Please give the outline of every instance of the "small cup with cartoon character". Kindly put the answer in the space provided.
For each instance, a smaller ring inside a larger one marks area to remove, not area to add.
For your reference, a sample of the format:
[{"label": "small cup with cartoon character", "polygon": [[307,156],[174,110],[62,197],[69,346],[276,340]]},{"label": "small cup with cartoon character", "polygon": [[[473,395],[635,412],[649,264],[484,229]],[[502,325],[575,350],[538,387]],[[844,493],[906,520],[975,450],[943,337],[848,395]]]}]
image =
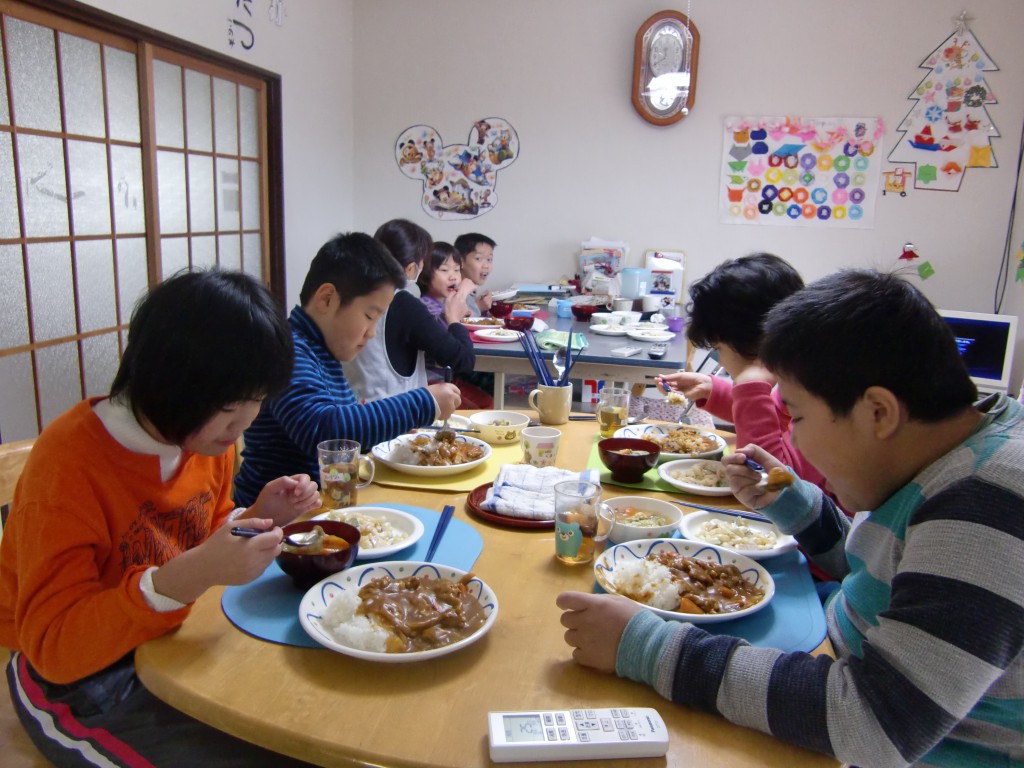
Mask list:
[{"label": "small cup with cartoon character", "polygon": [[523,451],[523,462],[536,467],[554,466],[556,460],[561,436],[561,431],[554,427],[524,427],[519,435]]},{"label": "small cup with cartoon character", "polygon": [[586,564],[592,561],[599,546],[603,547],[611,532],[614,521],[614,512],[601,502],[602,486],[591,482],[573,480],[558,483],[554,486],[555,502],[555,556],[560,562],[572,565]]}]

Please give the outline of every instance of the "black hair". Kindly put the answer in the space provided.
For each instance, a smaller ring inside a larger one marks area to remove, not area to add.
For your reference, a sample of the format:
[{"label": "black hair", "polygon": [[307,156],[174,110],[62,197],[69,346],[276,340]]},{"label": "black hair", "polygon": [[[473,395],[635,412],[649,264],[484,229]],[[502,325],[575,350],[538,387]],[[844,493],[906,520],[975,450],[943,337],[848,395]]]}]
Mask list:
[{"label": "black hair", "polygon": [[423,295],[426,295],[435,272],[451,257],[458,265],[458,254],[455,248],[451,244],[441,241],[435,241],[432,246],[431,257],[425,262],[424,267],[417,281]]},{"label": "black hair", "polygon": [[496,247],[496,242],[491,238],[479,233],[467,233],[457,237],[453,244],[458,253],[457,262],[461,265],[463,258],[474,251],[480,243],[485,244],[492,248]]},{"label": "black hair", "polygon": [[300,294],[300,305],[307,306],[320,286],[326,283],[333,285],[339,296],[342,305],[346,305],[358,297],[372,293],[383,285],[390,285],[397,289],[404,287],[406,279],[402,268],[382,244],[365,233],[354,232],[335,236],[321,247],[309,267]]},{"label": "black hair", "polygon": [[811,394],[825,401],[835,416],[847,416],[868,387],[879,386],[891,391],[905,406],[911,419],[933,423],[954,415],[977,400],[977,392],[959,352],[952,331],[920,291],[896,275],[867,270],[843,270],[816,281],[771,309],[765,321],[760,357],[772,371],[792,379]]},{"label": "black hair", "polygon": [[757,253],[721,263],[705,276],[691,284],[688,290],[690,301],[685,309],[688,315],[687,337],[697,348],[710,348],[718,343],[728,344],[744,357],[749,359],[757,357],[763,318],[774,305],[803,287],[803,282],[798,272],[780,257],[767,253]]},{"label": "black hair", "polygon": [[432,236],[422,227],[406,219],[393,219],[381,225],[375,233],[374,238],[384,245],[403,269],[412,263],[422,264],[430,254],[433,241]]},{"label": "black hair", "polygon": [[285,317],[268,292],[257,280],[245,273],[215,269],[179,272],[154,287],[136,306],[129,326],[128,341],[110,391],[111,398],[125,402],[140,421],[148,421],[163,438],[179,445],[219,411],[232,404],[276,395],[290,380],[293,356],[291,333]]}]

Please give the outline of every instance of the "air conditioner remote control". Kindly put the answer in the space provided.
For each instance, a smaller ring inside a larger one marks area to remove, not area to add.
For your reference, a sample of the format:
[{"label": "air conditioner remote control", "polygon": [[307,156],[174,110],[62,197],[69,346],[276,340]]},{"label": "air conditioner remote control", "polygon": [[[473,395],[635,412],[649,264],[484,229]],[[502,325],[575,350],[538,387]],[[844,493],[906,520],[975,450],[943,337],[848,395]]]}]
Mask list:
[{"label": "air conditioner remote control", "polygon": [[668,734],[666,725],[656,710],[649,708],[603,708],[599,709],[541,710],[510,712],[492,712],[487,715],[490,744],[490,757],[495,762],[527,762],[569,760],[656,757],[665,755],[668,750]]}]

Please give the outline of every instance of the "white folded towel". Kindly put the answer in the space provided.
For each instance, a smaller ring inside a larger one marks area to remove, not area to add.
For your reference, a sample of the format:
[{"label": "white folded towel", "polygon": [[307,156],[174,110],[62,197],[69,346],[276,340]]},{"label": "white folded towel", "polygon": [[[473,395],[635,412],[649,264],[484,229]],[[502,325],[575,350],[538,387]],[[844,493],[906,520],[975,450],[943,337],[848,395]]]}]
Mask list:
[{"label": "white folded towel", "polygon": [[481,507],[488,511],[506,516],[536,520],[554,520],[554,485],[563,481],[582,481],[599,483],[600,472],[596,469],[574,472],[553,467],[539,468],[522,464],[507,464],[501,466],[492,487],[487,490],[486,497],[481,503]]}]

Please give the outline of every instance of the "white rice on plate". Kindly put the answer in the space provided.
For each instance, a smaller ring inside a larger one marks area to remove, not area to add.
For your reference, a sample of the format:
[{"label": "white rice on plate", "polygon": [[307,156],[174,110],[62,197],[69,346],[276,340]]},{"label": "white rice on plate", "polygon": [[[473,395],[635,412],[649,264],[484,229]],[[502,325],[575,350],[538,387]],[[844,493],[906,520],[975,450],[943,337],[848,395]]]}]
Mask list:
[{"label": "white rice on plate", "polygon": [[609,574],[611,582],[617,592],[636,601],[655,608],[674,611],[679,607],[680,593],[669,568],[657,562],[645,558],[617,565]]},{"label": "white rice on plate", "polygon": [[321,626],[336,642],[359,650],[386,653],[386,642],[390,635],[389,631],[379,625],[376,620],[356,613],[362,601],[357,591],[344,590],[328,603],[321,620]]}]

